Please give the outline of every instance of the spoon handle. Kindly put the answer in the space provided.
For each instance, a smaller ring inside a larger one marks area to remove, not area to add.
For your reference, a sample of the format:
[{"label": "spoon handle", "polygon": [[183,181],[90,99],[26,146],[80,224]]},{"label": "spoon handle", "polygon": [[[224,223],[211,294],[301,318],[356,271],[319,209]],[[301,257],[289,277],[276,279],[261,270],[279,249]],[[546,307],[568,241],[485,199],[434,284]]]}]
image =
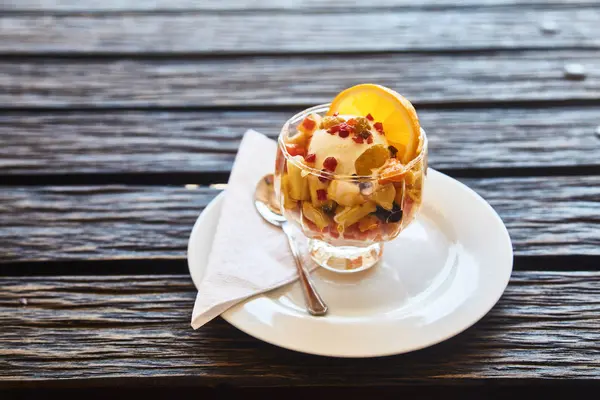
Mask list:
[{"label": "spoon handle", "polygon": [[326,314],[328,309],[316,290],[308,272],[302,264],[296,245],[291,227],[287,222],[283,222],[282,228],[288,239],[289,245],[295,261],[304,295],[309,313],[315,316],[322,316]]}]

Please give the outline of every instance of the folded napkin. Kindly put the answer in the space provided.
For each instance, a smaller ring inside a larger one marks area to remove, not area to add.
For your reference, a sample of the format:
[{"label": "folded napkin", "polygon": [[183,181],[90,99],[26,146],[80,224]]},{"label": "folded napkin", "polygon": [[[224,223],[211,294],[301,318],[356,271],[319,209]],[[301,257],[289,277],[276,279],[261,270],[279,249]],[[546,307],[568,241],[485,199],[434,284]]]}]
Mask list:
[{"label": "folded napkin", "polygon": [[[297,280],[296,268],[284,232],[263,220],[254,207],[254,191],[257,183],[266,173],[273,173],[277,146],[276,142],[255,131],[248,130],[243,137],[224,196],[220,217],[215,233],[213,245],[209,258],[205,275],[199,286],[190,324],[197,329],[236,304],[252,296],[269,291]],[[306,240],[300,232],[295,238],[304,256],[305,265],[310,269],[317,267],[306,254]]]}]

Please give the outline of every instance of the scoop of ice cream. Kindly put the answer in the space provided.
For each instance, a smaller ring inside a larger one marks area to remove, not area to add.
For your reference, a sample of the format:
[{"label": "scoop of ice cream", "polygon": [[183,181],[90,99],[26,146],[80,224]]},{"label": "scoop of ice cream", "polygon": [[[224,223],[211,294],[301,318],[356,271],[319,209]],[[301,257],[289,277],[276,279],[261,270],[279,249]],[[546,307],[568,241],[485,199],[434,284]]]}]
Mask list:
[{"label": "scoop of ice cream", "polygon": [[[329,157],[334,157],[337,161],[337,166],[335,170],[335,174],[344,175],[351,175],[356,173],[355,162],[366,150],[376,145],[381,145],[388,146],[386,138],[373,129],[369,130],[372,138],[372,143],[368,143],[365,139],[362,143],[357,143],[353,138],[352,134],[344,137],[338,133],[331,134],[325,129],[317,129],[313,135],[308,150],[308,154],[315,154],[315,168],[322,169],[325,159]],[[353,116],[339,116],[347,120]]]}]

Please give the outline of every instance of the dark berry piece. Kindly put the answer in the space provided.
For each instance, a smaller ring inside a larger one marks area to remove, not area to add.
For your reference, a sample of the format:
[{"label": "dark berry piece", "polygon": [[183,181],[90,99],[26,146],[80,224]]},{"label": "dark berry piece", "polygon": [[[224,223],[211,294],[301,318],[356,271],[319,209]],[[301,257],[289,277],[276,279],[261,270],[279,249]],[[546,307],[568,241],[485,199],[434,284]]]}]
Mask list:
[{"label": "dark berry piece", "polygon": [[305,161],[311,163],[315,162],[316,158],[316,155],[312,153],[311,154],[307,154],[305,158]]},{"label": "dark berry piece", "polygon": [[373,121],[374,120],[373,116],[369,113],[369,115],[368,113],[366,117],[369,121]]},{"label": "dark berry piece", "polygon": [[398,153],[398,149],[391,145],[387,147],[389,148],[388,149],[392,158],[395,158],[397,153]]}]

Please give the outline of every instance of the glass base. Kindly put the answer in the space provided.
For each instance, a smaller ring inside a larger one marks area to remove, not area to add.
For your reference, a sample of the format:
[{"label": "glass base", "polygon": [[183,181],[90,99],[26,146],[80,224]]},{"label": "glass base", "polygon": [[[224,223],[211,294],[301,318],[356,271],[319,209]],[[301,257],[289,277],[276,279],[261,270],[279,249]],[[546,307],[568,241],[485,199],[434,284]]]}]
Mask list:
[{"label": "glass base", "polygon": [[383,248],[383,243],[375,243],[366,247],[344,246],[334,246],[320,240],[314,239],[310,239],[308,245],[309,252],[313,260],[322,267],[328,270],[339,273],[351,273],[363,271],[375,265],[381,259]]}]

